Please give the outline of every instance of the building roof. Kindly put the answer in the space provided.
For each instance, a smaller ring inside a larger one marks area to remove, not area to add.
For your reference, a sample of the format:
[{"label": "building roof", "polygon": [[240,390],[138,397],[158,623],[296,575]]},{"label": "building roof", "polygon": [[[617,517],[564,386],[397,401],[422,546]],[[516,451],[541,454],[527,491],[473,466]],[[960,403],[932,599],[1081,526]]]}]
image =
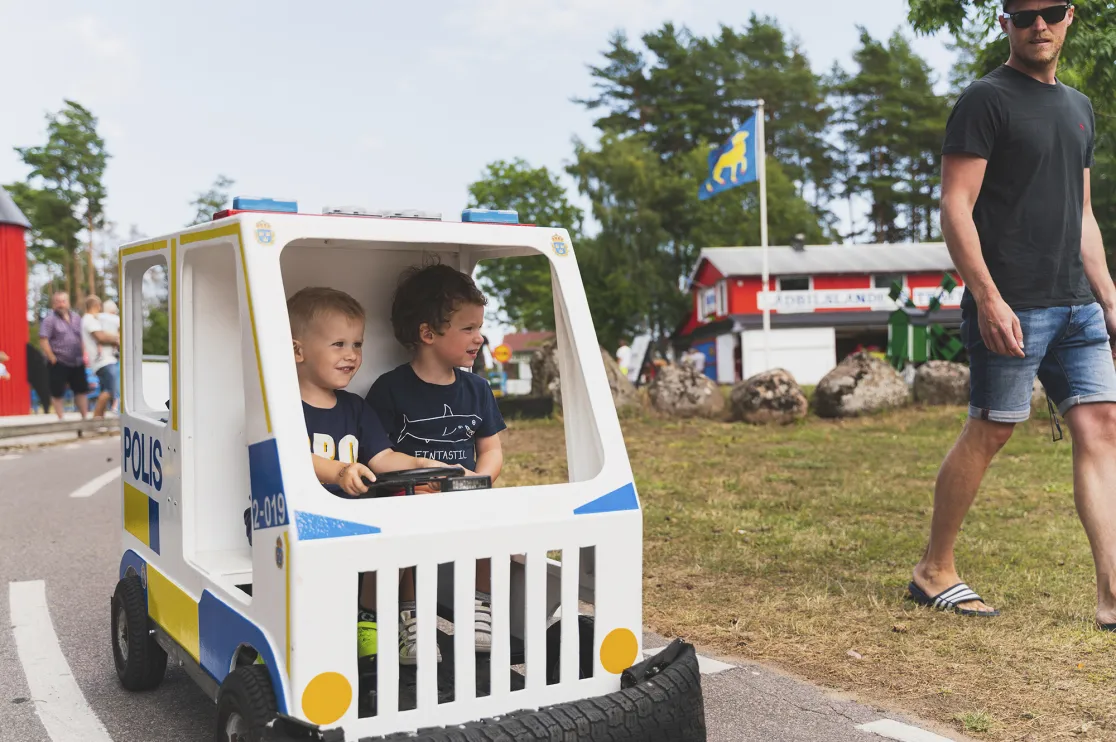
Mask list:
[{"label": "building roof", "polygon": [[8,193],[4,188],[0,187],[0,224],[12,224],[27,229],[31,229],[31,224],[26,217],[16,205]]},{"label": "building roof", "polygon": [[508,346],[512,353],[533,351],[539,348],[548,340],[554,336],[554,332],[550,331],[529,331],[504,335],[503,344]]},{"label": "building roof", "polygon": [[[809,246],[799,252],[788,246],[773,246],[768,248],[769,275],[796,275],[903,273],[954,270],[954,265],[944,243],[906,243],[902,244],[862,244]],[[690,279],[691,284],[706,260],[724,276],[762,276],[763,252],[761,247],[722,247],[702,249]]]}]

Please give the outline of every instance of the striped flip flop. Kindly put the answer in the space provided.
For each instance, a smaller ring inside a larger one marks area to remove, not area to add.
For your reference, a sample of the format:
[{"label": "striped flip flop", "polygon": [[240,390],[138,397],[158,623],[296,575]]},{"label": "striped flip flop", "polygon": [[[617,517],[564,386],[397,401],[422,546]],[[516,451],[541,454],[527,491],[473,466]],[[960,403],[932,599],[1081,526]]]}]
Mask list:
[{"label": "striped flip flop", "polygon": [[918,604],[945,611],[952,611],[964,616],[993,617],[1001,615],[998,610],[986,611],[958,608],[959,603],[983,599],[964,582],[959,583],[943,591],[933,598],[920,588],[913,581],[909,583],[908,590],[910,597]]}]

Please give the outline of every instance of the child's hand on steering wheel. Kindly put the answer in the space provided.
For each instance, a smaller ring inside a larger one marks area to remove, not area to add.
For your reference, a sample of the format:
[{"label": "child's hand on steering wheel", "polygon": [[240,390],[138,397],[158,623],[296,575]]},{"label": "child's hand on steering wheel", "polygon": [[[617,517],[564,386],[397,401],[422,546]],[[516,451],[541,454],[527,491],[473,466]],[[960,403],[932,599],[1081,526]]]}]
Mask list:
[{"label": "child's hand on steering wheel", "polygon": [[338,483],[342,490],[348,494],[354,496],[368,492],[368,486],[363,483],[362,477],[372,481],[376,480],[375,474],[366,466],[360,463],[351,463],[341,470]]}]

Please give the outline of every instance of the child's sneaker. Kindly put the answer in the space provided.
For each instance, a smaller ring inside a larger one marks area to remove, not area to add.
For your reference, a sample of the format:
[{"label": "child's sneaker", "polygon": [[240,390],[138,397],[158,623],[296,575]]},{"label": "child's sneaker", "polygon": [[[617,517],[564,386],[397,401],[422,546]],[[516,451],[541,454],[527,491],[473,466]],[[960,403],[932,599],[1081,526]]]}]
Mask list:
[{"label": "child's sneaker", "polygon": [[475,595],[475,652],[480,653],[490,653],[492,642],[492,622],[491,599],[490,594],[477,591]]},{"label": "child's sneaker", "polygon": [[[402,603],[407,607],[400,611],[399,638],[399,660],[401,665],[413,666],[417,664],[418,657],[417,642],[417,619],[415,612],[414,603]],[[439,647],[435,644],[436,661],[440,663],[442,659]]]},{"label": "child's sneaker", "polygon": [[357,631],[358,649],[358,659],[362,659],[376,655],[378,650],[378,630],[375,612],[358,611]]}]

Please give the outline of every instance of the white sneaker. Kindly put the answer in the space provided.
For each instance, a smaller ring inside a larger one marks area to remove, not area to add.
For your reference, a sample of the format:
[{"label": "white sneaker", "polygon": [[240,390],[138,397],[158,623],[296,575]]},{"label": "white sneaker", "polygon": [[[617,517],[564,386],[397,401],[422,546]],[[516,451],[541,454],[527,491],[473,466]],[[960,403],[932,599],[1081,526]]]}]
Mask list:
[{"label": "white sneaker", "polygon": [[[401,665],[413,666],[417,664],[418,659],[417,640],[417,620],[414,610],[404,610],[400,612],[399,635],[399,660]],[[435,644],[436,661],[440,663],[442,659],[439,647]]]},{"label": "white sneaker", "polygon": [[492,644],[492,622],[491,599],[488,594],[477,592],[475,600],[475,652],[480,653],[490,653]]}]

